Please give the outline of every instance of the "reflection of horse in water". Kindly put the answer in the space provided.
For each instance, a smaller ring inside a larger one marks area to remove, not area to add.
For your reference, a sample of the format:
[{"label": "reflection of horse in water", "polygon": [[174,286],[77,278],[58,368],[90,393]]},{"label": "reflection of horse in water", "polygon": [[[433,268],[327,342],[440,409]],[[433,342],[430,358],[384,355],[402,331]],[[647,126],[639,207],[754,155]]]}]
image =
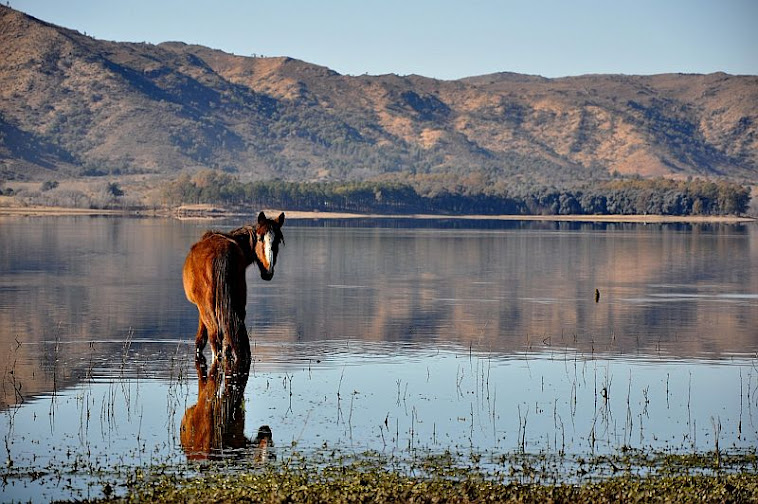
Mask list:
[{"label": "reflection of horse in water", "polygon": [[227,233],[212,231],[206,232],[200,241],[193,245],[185,261],[183,269],[183,283],[187,298],[199,308],[199,323],[195,341],[197,356],[201,355],[207,341],[209,340],[214,359],[223,351],[231,352],[232,356],[247,360],[250,356],[249,340],[245,326],[246,307],[246,290],[245,269],[254,262],[258,265],[262,279],[268,281],[273,278],[279,245],[284,243],[281,228],[284,222],[284,212],[275,219],[268,219],[262,211],[255,226],[247,225]]},{"label": "reflection of horse in water", "polygon": [[252,447],[254,460],[264,462],[273,456],[273,443],[271,429],[267,426],[261,426],[255,439],[251,441],[244,434],[245,414],[243,400],[249,373],[250,362],[239,359],[214,360],[208,372],[205,360],[202,356],[195,361],[198,375],[198,400],[196,404],[187,409],[182,419],[180,431],[180,438],[183,449],[189,459],[217,459],[222,457],[230,450],[241,450]]},{"label": "reflection of horse in water", "polygon": [[256,463],[264,463],[270,460],[276,459],[275,453],[273,451],[274,446],[271,428],[267,425],[262,425],[259,429],[256,437],[252,442],[252,447],[254,448],[253,459]]},{"label": "reflection of horse in water", "polygon": [[224,449],[241,449],[247,445],[244,433],[244,411],[243,404],[244,392],[248,378],[250,364],[249,360],[213,360],[209,373],[203,356],[196,360],[198,378],[198,402],[186,410],[181,424],[180,441],[189,459],[216,458],[222,454]]}]

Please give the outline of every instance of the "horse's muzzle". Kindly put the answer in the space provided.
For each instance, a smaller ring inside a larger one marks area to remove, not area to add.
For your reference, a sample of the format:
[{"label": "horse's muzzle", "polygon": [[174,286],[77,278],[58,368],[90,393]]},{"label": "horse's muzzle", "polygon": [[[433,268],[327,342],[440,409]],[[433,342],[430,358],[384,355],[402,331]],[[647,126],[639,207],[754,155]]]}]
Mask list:
[{"label": "horse's muzzle", "polygon": [[266,281],[270,281],[272,280],[274,275],[274,271],[273,270],[269,272],[267,271],[262,271],[260,272],[261,276],[262,279]]}]

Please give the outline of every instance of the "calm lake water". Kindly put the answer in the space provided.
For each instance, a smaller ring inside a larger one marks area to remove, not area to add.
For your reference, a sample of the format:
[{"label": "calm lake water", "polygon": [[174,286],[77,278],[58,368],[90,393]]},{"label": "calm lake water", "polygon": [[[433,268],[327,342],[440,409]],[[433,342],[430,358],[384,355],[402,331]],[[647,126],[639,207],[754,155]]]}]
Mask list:
[{"label": "calm lake water", "polygon": [[[358,454],[370,451],[401,459],[420,453],[450,453],[483,466],[502,464],[503,454],[538,453],[577,457],[616,453],[627,448],[686,452],[754,450],[758,442],[758,225],[655,225],[445,221],[288,221],[274,281],[262,282],[254,268],[248,269],[248,325],[254,357],[247,379],[212,368],[201,382],[193,357],[197,312],[184,296],[180,272],[186,252],[208,227],[231,229],[242,222],[89,217],[24,218],[0,216],[0,430],[3,458],[0,500],[101,497],[106,484],[124,483],[118,471],[154,468],[160,464],[190,468],[199,454],[181,441],[181,421],[214,397],[239,397],[231,408],[236,438],[255,439],[259,426],[270,425],[275,446],[264,452],[226,442],[211,454],[230,464],[328,452]],[[222,421],[208,412],[208,423]]]}]

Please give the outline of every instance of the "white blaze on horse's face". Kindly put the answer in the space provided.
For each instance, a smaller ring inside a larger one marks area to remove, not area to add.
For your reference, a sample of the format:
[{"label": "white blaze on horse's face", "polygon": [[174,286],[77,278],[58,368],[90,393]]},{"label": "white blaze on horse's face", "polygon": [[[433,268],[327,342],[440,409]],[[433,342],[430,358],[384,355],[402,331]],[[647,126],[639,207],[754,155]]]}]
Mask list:
[{"label": "white blaze on horse's face", "polygon": [[269,271],[273,275],[274,263],[275,260],[273,250],[273,243],[275,239],[275,236],[273,232],[269,230],[268,232],[263,235],[263,257],[264,255],[263,261],[265,269]]},{"label": "white blaze on horse's face", "polygon": [[276,261],[276,235],[274,231],[270,229],[265,232],[257,235],[256,254],[258,260],[261,278],[265,280],[272,280],[274,273],[274,268]]}]

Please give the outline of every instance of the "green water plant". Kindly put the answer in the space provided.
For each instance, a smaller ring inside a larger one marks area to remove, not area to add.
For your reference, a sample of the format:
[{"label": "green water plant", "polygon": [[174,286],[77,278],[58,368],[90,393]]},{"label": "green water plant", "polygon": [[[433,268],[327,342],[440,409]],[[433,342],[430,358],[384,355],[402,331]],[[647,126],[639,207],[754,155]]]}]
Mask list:
[{"label": "green water plant", "polygon": [[317,502],[356,503],[366,502],[379,503],[412,502],[416,503],[505,502],[525,503],[540,502],[606,503],[631,502],[756,502],[758,498],[758,473],[741,473],[718,476],[696,475],[674,476],[636,476],[628,474],[599,481],[580,484],[561,483],[557,484],[517,483],[487,478],[476,472],[469,472],[459,477],[415,477],[393,471],[349,465],[317,469],[293,468],[226,475],[216,474],[187,479],[172,475],[164,475],[132,489],[126,496],[112,499],[104,498],[101,502],[216,502],[313,503]]}]

